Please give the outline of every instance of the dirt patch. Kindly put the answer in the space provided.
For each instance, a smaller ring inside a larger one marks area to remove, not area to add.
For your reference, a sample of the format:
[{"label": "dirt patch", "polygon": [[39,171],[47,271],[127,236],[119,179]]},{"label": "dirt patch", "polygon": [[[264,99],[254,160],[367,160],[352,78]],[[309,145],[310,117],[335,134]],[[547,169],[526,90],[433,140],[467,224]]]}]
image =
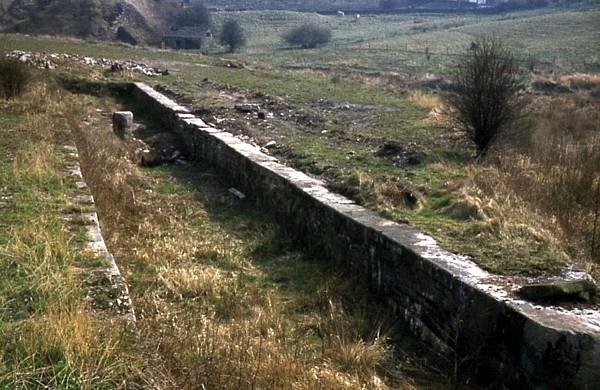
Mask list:
[{"label": "dirt patch", "polygon": [[395,142],[385,142],[375,154],[376,156],[388,159],[398,166],[417,165],[422,164],[425,160],[427,156],[424,152],[416,150],[408,146],[404,146]]},{"label": "dirt patch", "polygon": [[375,111],[394,112],[398,109],[394,106],[384,105],[360,104],[355,103],[343,102],[331,102],[320,98],[316,105],[324,108],[328,108],[332,110],[339,111]]}]

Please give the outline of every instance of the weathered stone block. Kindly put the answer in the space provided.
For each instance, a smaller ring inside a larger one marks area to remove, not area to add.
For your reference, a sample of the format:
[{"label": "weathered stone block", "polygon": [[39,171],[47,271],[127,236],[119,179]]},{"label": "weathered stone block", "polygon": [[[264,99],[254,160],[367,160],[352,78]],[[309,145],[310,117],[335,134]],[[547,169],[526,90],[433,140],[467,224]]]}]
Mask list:
[{"label": "weathered stone block", "polygon": [[119,111],[113,113],[113,131],[119,138],[124,139],[130,139],[132,135],[133,127],[133,113],[129,111]]},{"label": "weathered stone block", "polygon": [[153,151],[145,150],[141,153],[140,160],[140,165],[146,167],[152,167],[160,165],[163,161],[163,159],[161,155]]},{"label": "weathered stone block", "polygon": [[525,298],[533,301],[542,300],[568,300],[579,299],[589,301],[592,296],[596,295],[597,287],[591,280],[554,280],[552,281],[532,284],[524,286],[519,289],[519,294]]}]

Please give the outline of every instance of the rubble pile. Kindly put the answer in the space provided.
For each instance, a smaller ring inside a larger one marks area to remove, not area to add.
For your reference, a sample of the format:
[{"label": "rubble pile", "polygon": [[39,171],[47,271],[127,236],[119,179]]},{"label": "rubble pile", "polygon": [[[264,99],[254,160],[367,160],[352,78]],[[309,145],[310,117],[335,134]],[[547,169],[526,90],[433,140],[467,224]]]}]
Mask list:
[{"label": "rubble pile", "polygon": [[6,57],[13,58],[34,67],[42,69],[54,69],[58,67],[60,63],[69,62],[77,62],[85,65],[100,66],[107,70],[114,72],[121,71],[128,71],[146,75],[144,76],[154,77],[168,74],[168,70],[149,66],[145,64],[132,61],[127,61],[102,58],[87,57],[75,54],[61,53],[35,53],[16,50],[4,53]]}]

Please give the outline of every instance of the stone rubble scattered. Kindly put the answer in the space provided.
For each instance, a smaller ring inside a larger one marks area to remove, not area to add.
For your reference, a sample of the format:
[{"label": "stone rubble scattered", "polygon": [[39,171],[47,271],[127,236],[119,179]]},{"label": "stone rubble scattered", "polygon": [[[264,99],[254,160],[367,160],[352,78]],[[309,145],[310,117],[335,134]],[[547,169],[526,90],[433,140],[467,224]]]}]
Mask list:
[{"label": "stone rubble scattered", "polygon": [[261,108],[259,104],[253,103],[242,103],[238,104],[235,104],[235,109],[240,112],[247,113],[255,112],[259,112]]},{"label": "stone rubble scattered", "polygon": [[91,66],[100,66],[104,69],[114,72],[121,71],[129,71],[151,77],[155,77],[169,74],[168,69],[161,69],[144,64],[132,61],[127,61],[104,58],[97,58],[65,53],[35,53],[17,50],[13,50],[5,53],[5,57],[13,58],[32,66],[42,69],[56,69],[60,63],[69,61]]}]

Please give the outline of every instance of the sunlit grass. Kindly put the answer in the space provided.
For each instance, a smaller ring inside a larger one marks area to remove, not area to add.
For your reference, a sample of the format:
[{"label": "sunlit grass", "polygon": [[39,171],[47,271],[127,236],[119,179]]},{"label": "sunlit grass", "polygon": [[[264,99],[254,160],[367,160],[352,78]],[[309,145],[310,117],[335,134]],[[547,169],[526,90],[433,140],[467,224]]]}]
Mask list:
[{"label": "sunlit grass", "polygon": [[1,145],[7,150],[0,161],[0,190],[7,201],[1,205],[0,222],[0,324],[0,388],[28,388],[44,386],[67,389],[101,386],[116,386],[129,376],[122,351],[118,347],[123,328],[119,326],[108,326],[108,322],[96,317],[86,304],[82,281],[74,271],[76,264],[81,264],[82,255],[76,246],[78,231],[68,226],[62,215],[62,209],[68,207],[72,189],[71,182],[63,171],[63,158],[56,148],[68,133],[68,115],[76,115],[78,104],[67,97],[68,101],[58,99],[44,81],[33,84],[25,95],[13,101],[0,103],[0,118],[9,118],[0,122]]}]

